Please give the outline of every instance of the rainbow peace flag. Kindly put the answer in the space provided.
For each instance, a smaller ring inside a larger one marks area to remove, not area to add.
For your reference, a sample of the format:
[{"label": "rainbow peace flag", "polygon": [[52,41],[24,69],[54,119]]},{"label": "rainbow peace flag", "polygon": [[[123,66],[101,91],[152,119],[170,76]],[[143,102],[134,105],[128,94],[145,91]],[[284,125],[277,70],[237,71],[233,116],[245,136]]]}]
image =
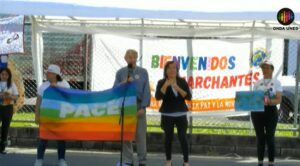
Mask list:
[{"label": "rainbow peace flag", "polygon": [[120,116],[120,112],[124,95],[126,96],[124,107],[124,140],[135,140],[136,122],[136,114],[137,110],[136,103],[136,87],[135,83],[121,85],[114,88],[99,92],[91,92],[79,90],[62,88],[50,87],[46,89],[42,98],[42,102],[40,110],[40,121],[39,134],[41,139],[54,140],[95,140],[116,141],[121,139],[121,133],[120,135],[121,125],[119,124]]}]

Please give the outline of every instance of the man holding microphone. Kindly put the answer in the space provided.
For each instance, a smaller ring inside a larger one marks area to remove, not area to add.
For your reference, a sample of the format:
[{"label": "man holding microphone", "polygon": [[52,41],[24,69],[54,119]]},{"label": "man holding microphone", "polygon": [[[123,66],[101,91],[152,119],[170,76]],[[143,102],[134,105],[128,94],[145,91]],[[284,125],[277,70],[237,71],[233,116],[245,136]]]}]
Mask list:
[{"label": "man holding microphone", "polygon": [[[151,97],[150,92],[149,79],[148,75],[147,70],[143,68],[136,65],[137,61],[138,55],[137,51],[133,49],[127,49],[125,56],[125,61],[127,62],[128,66],[122,68],[117,71],[115,79],[114,86],[125,83],[129,82],[136,81],[137,85],[137,119],[136,140],[136,144],[139,163],[139,166],[146,166],[146,157],[147,153],[146,144],[146,132],[147,128],[146,117],[146,107],[150,105],[150,99]],[[125,141],[123,144],[123,148],[124,152],[123,154],[124,158],[124,162],[126,165],[133,166],[134,161],[133,156],[133,149],[131,141]]]}]

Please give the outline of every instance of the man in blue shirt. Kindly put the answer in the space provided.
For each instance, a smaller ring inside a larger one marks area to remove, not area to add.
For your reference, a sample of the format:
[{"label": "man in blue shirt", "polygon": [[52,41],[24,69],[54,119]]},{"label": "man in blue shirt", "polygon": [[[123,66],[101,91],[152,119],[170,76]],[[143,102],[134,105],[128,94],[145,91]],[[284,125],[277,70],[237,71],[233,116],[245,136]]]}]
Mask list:
[{"label": "man in blue shirt", "polygon": [[[138,116],[137,122],[136,137],[137,155],[138,153],[139,166],[146,166],[146,157],[147,153],[146,144],[146,132],[147,128],[146,117],[146,107],[150,105],[150,99],[151,97],[150,92],[149,79],[148,75],[147,70],[143,68],[136,65],[137,61],[138,55],[137,51],[132,49],[126,50],[125,59],[128,65],[132,67],[132,70],[128,67],[124,67],[117,71],[115,79],[114,86],[117,85],[128,82],[136,81],[137,85],[137,118]],[[133,166],[133,151],[132,142],[125,141],[123,146],[123,150],[124,160],[127,165]]]}]

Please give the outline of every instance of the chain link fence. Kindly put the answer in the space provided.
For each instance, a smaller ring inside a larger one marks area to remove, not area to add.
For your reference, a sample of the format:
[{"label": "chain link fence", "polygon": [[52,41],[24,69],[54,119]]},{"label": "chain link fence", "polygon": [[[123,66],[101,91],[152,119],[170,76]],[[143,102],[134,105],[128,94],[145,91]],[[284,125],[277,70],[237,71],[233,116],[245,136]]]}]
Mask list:
[{"label": "chain link fence", "polygon": [[[46,71],[49,64],[56,64],[60,66],[62,74],[64,79],[69,82],[70,86],[75,89],[89,89],[89,81],[86,79],[90,77],[89,67],[86,65],[89,64],[89,48],[87,35],[70,34],[50,33],[44,33],[43,36],[44,47],[43,66],[44,71]],[[24,54],[13,54],[9,55],[9,62],[15,66],[15,70],[13,73],[19,72],[22,79],[20,82],[16,82],[17,86],[23,86],[25,90],[24,99],[23,105],[14,116],[13,121],[20,122],[34,122],[34,109],[36,100],[37,92],[37,85],[35,80],[31,49],[31,28],[30,24],[26,24],[24,30],[25,38],[24,42],[25,46]],[[44,75],[44,81],[46,78],[45,73]]]},{"label": "chain link fence", "polygon": [[283,72],[283,76],[287,77],[287,78],[291,79],[290,83],[286,81],[285,81],[283,85],[284,91],[282,100],[282,104],[280,105],[279,114],[279,122],[286,123],[290,123],[290,124],[294,123],[294,117],[295,113],[294,109],[295,101],[295,97],[297,94],[295,90],[295,84],[296,80],[295,81],[296,73],[296,69],[298,53],[298,41],[296,40],[285,40],[284,43],[284,53]]},{"label": "chain link fence", "polygon": [[[44,53],[43,66],[45,71],[48,65],[52,63],[60,65],[62,70],[63,76],[70,84],[72,88],[90,90],[103,90],[111,87],[113,83],[115,74],[118,69],[126,65],[124,58],[125,49],[133,48],[139,51],[139,58],[138,64],[144,67],[148,68],[152,65],[150,61],[154,54],[149,53],[151,49],[155,48],[165,55],[173,51],[175,55],[187,56],[198,58],[202,55],[207,55],[205,51],[197,48],[206,43],[216,43],[223,44],[225,38],[219,39],[182,39],[163,39],[166,40],[174,40],[171,42],[182,44],[182,48],[167,47],[161,42],[156,42],[146,39],[143,42],[143,49],[139,50],[140,41],[123,37],[119,37],[107,35],[93,35],[93,44],[91,35],[51,33],[43,33],[44,49]],[[276,134],[280,136],[298,136],[298,125],[294,126],[295,114],[294,106],[295,104],[295,96],[299,94],[295,92],[295,75],[297,62],[299,41],[295,40],[271,39],[261,39],[253,41],[253,48],[250,41],[240,44],[236,44],[236,41],[227,41],[232,49],[237,49],[239,53],[248,55],[242,58],[243,62],[242,72],[247,75],[252,70],[252,74],[259,73],[256,77],[260,79],[262,75],[260,70],[255,63],[258,58],[268,58],[274,63],[275,71],[273,76],[281,82],[284,90],[282,103],[278,105],[279,111],[279,122]],[[189,114],[189,133],[221,134],[240,135],[254,135],[254,131],[252,125],[249,113],[245,112],[236,112],[233,110],[216,110],[210,110],[193,112]],[[33,70],[31,50],[31,39],[30,24],[25,25],[25,53],[21,55],[10,55],[9,59],[16,67],[22,76],[22,83],[25,89],[25,101],[22,108],[14,116],[14,122],[21,122],[26,121],[33,122],[34,118],[34,108],[36,97],[36,91],[37,87],[34,76]],[[218,70],[215,72],[205,72],[205,70],[195,70],[187,69],[180,71],[180,74],[188,79],[191,76],[196,79],[189,83],[192,89],[198,88],[196,92],[192,96],[202,99],[220,98],[225,96],[228,98],[233,98],[236,90],[250,90],[252,84],[242,83],[248,85],[242,86],[245,88],[234,88],[228,89],[219,87],[214,89],[201,87],[201,83],[197,84],[197,80],[205,79],[206,77],[231,76],[241,75],[230,70]],[[160,125],[160,115],[157,111],[150,108],[147,115],[148,123],[148,131],[155,132],[161,132]],[[162,78],[162,73],[153,72],[149,72],[150,77],[150,83],[153,97],[156,83],[156,80]],[[192,52],[189,52],[186,48],[190,41],[192,44]],[[225,45],[219,55],[230,46]],[[253,49],[252,57],[249,55]],[[207,46],[206,49],[214,49]],[[257,80],[253,79],[252,83]]]}]

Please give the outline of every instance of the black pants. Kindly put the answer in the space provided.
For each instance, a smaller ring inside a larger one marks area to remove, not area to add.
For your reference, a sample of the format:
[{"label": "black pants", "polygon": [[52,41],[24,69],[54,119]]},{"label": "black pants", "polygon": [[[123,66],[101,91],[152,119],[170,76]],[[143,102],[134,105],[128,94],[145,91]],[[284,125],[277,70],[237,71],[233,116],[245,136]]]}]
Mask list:
[{"label": "black pants", "polygon": [[180,142],[181,147],[184,159],[184,162],[188,162],[189,160],[189,156],[188,158],[189,152],[188,147],[187,130],[188,124],[187,120],[187,116],[173,117],[165,116],[161,116],[161,126],[165,133],[165,150],[166,158],[167,160],[171,160],[172,150],[172,144],[174,132],[174,125],[176,125],[178,137]]},{"label": "black pants", "polygon": [[278,120],[278,114],[276,106],[265,106],[265,112],[255,112],[251,113],[251,116],[253,124],[255,129],[257,142],[257,154],[259,162],[264,160],[265,149],[265,145],[267,142],[268,152],[269,162],[274,162],[275,152],[275,133]]},{"label": "black pants", "polygon": [[7,143],[8,132],[10,125],[11,120],[13,115],[13,105],[8,105],[4,106],[0,105],[0,122],[2,122],[1,129],[1,137],[0,146],[0,150],[4,150]]}]

